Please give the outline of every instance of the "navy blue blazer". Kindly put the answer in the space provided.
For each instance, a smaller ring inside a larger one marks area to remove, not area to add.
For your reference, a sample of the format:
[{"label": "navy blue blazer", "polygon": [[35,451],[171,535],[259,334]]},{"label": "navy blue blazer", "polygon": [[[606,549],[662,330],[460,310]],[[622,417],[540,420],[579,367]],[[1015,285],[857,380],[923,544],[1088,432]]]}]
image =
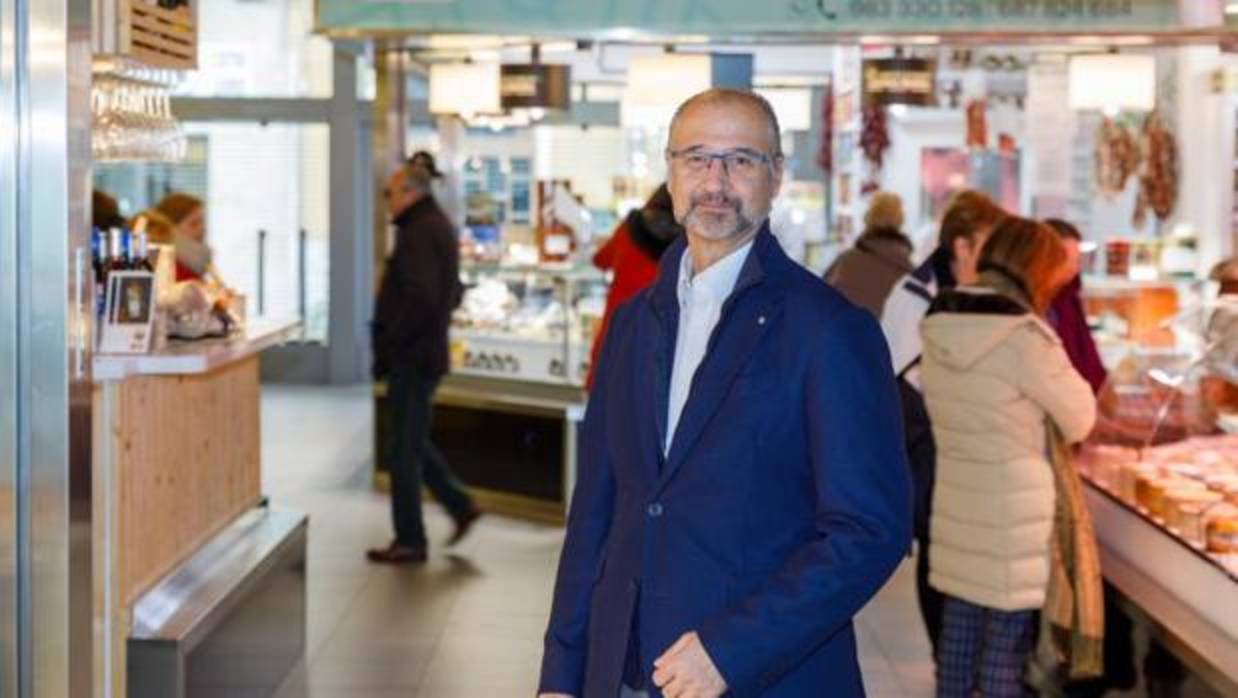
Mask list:
[{"label": "navy blue blazer", "polygon": [[884,338],[873,319],[786,256],[766,225],[758,236],[708,344],[667,457],[662,456],[678,317],[677,281],[685,242],[681,239],[664,254],[655,284],[618,310],[605,338],[579,442],[578,473],[545,643],[540,690],[591,698],[618,696],[634,612],[642,667],[648,679],[653,661],[685,632],[695,630],[729,686],[728,696],[864,696],[851,619],[882,585],[908,550],[911,532],[911,500],[896,387]]}]

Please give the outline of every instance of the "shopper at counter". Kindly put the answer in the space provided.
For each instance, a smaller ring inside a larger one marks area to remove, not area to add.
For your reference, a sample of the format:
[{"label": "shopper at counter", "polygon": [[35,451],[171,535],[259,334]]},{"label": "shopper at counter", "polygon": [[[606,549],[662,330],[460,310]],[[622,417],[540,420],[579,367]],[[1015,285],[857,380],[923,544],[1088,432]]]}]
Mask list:
[{"label": "shopper at counter", "polygon": [[670,194],[665,183],[660,185],[641,208],[631,211],[593,258],[594,265],[600,269],[612,271],[613,277],[609,286],[603,318],[593,342],[589,375],[585,387],[592,387],[593,372],[606,330],[616,308],[650,285],[656,277],[658,261],[672,242],[682,234],[682,228],[675,220]]},{"label": "shopper at counter", "polygon": [[212,271],[212,250],[206,241],[206,223],[204,202],[196,196],[182,192],[174,192],[167,195],[156,204],[155,208],[173,224],[173,243],[176,254],[176,281],[206,280]]},{"label": "shopper at counter", "polygon": [[902,231],[904,216],[901,198],[897,194],[882,191],[873,194],[865,219],[865,229],[852,248],[842,253],[824,274],[825,281],[841,292],[852,302],[867,310],[877,318],[881,318],[885,303],[896,283],[903,277],[913,271],[911,259],[914,244]]},{"label": "shopper at counter", "polygon": [[953,288],[958,283],[974,283],[978,274],[976,267],[980,251],[992,227],[1006,215],[986,194],[972,190],[965,190],[955,195],[947,205],[942,221],[937,248],[920,267],[898,281],[884,307],[881,320],[882,328],[890,347],[902,405],[904,438],[914,487],[914,529],[918,546],[916,576],[917,597],[922,618],[935,655],[940,633],[943,596],[928,584],[930,554],[928,533],[936,457],[936,451],[930,424],[920,389],[918,366],[920,361],[921,345],[919,326],[937,292]]},{"label": "shopper at counter", "polygon": [[[980,253],[977,281],[937,295],[922,326],[924,349],[921,378],[938,454],[930,529],[930,584],[946,596],[938,655],[938,697],[952,698],[1024,696],[1023,672],[1034,647],[1036,612],[1058,610],[1066,593],[1076,617],[1067,618],[1067,630],[1080,632],[1095,660],[1101,650],[1099,565],[1089,530],[1086,508],[1077,491],[1057,485],[1058,478],[1078,477],[1051,443],[1074,444],[1086,437],[1095,421],[1096,403],[1089,385],[1074,369],[1055,332],[1040,319],[1066,278],[1062,271],[1066,253],[1056,234],[1045,225],[1021,218],[1009,218],[998,225]],[[1057,535],[1067,535],[1075,544],[1062,548]],[[1069,625],[1077,616],[1082,628]]]},{"label": "shopper at counter", "polygon": [[428,559],[422,507],[422,483],[441,502],[456,525],[447,545],[453,545],[466,535],[480,514],[430,437],[433,397],[439,381],[449,370],[448,331],[452,311],[459,305],[462,289],[459,278],[459,252],[456,231],[432,194],[432,179],[441,176],[430,153],[419,152],[390,176],[384,194],[397,235],[395,249],[386,263],[372,325],[373,379],[386,382],[393,434],[386,460],[390,465],[392,515],[395,538],[388,546],[367,551],[368,560],[378,563],[419,563]]},{"label": "shopper at counter", "polygon": [[[1055,230],[1065,248],[1067,255],[1065,275],[1071,279],[1056,296],[1048,313],[1048,319],[1060,338],[1072,364],[1091,386],[1095,395],[1099,396],[1108,376],[1088,326],[1082,300],[1082,280],[1080,274],[1080,244],[1083,236],[1074,225],[1061,219],[1048,219],[1044,222]],[[1136,680],[1134,661],[1133,626],[1120,605],[1118,592],[1106,583],[1104,591],[1105,640],[1104,653],[1105,676],[1082,681],[1071,682],[1062,690],[1072,698],[1097,698],[1110,690],[1128,690],[1134,687]]]},{"label": "shopper at counter", "polygon": [[655,285],[618,310],[604,342],[580,438],[579,472],[555,589],[540,680],[542,694],[583,698],[648,695],[687,698],[734,696],[863,696],[851,617],[877,592],[906,551],[910,540],[910,494],[902,447],[888,436],[899,428],[897,396],[884,343],[873,318],[789,259],[769,230],[768,216],[784,175],[777,118],[766,100],[752,93],[715,88],[685,101],[672,120],[666,157],[676,216],[687,232],[663,256]]},{"label": "shopper at counter", "polygon": [[1098,394],[1108,376],[1087,323],[1082,300],[1082,281],[1080,273],[1080,245],[1082,237],[1078,229],[1069,222],[1059,219],[1047,219],[1046,223],[1058,234],[1066,252],[1065,274],[1071,279],[1056,296],[1049,309],[1048,318],[1061,340],[1066,351],[1076,369],[1092,386],[1094,394]]}]

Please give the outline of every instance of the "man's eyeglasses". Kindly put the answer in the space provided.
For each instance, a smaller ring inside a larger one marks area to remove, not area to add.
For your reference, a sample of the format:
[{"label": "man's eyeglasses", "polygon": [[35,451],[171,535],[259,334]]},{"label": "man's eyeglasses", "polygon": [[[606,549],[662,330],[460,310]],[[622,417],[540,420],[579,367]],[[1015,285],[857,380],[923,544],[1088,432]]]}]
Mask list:
[{"label": "man's eyeglasses", "polygon": [[708,151],[698,147],[687,148],[687,149],[667,151],[667,156],[678,163],[689,173],[695,175],[704,175],[715,160],[720,161],[725,175],[746,178],[754,177],[762,167],[767,167],[777,160],[781,159],[780,155],[770,155],[746,148],[738,148],[717,152]]}]

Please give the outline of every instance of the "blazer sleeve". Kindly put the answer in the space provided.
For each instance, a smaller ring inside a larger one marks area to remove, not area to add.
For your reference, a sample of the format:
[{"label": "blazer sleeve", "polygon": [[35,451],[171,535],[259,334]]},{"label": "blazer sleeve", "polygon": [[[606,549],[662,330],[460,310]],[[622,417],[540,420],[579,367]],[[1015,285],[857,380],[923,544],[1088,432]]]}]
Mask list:
[{"label": "blazer sleeve", "polygon": [[1043,409],[1058,427],[1067,443],[1072,444],[1082,442],[1091,431],[1096,419],[1096,400],[1090,385],[1074,367],[1060,342],[1043,337],[1038,330],[1031,330],[1027,341],[1022,344],[1018,388]]},{"label": "blazer sleeve", "polygon": [[[601,348],[594,384],[578,439],[578,479],[573,493],[556,581],[548,629],[545,636],[539,693],[553,692],[581,697],[587,654],[587,640],[592,590],[603,561],[603,550],[610,531],[616,488],[610,456],[606,447],[605,416],[611,358],[621,332],[608,332]],[[615,326],[622,325],[623,308],[614,318]]]},{"label": "blazer sleeve", "polygon": [[875,320],[865,311],[849,307],[824,321],[825,330],[811,349],[804,390],[806,442],[815,486],[815,537],[800,548],[752,597],[705,622],[699,631],[703,645],[728,684],[730,696],[758,696],[850,623],[855,615],[882,586],[909,548],[912,524],[911,490],[903,443],[897,393],[886,346]]}]

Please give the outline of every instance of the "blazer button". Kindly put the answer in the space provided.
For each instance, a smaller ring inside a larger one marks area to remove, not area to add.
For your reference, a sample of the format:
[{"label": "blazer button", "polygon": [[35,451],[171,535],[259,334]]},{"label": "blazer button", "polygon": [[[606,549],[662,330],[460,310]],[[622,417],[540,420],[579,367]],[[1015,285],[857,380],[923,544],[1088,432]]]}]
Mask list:
[{"label": "blazer button", "polygon": [[656,502],[649,504],[647,511],[648,515],[653,518],[660,517],[663,513],[663,507],[660,502]]}]

